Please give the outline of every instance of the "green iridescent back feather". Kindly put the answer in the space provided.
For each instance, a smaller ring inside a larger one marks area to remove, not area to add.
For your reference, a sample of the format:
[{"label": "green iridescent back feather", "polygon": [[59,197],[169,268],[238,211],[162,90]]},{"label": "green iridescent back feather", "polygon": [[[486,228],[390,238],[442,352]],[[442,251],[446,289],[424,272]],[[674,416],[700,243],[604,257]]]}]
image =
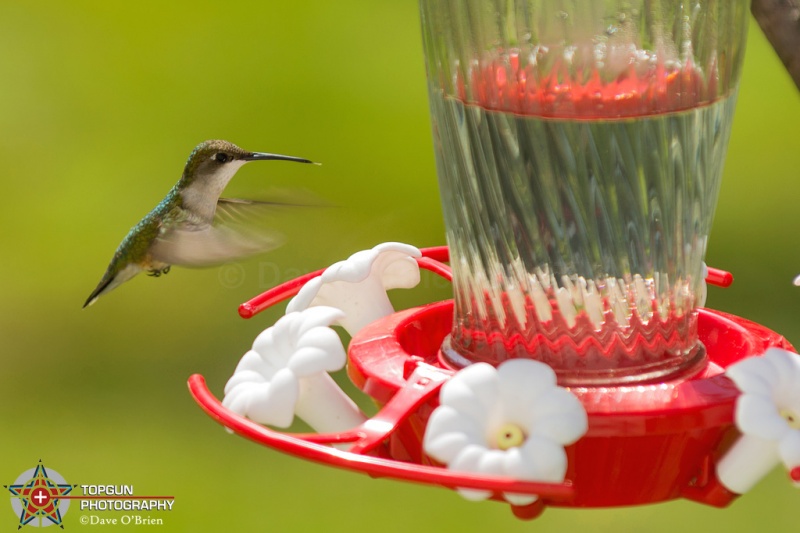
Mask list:
[{"label": "green iridescent back feather", "polygon": [[103,278],[112,278],[130,263],[140,263],[145,260],[151,246],[160,233],[163,225],[168,224],[171,213],[177,208],[181,207],[182,202],[178,187],[174,187],[159,204],[128,232],[116,251]]}]

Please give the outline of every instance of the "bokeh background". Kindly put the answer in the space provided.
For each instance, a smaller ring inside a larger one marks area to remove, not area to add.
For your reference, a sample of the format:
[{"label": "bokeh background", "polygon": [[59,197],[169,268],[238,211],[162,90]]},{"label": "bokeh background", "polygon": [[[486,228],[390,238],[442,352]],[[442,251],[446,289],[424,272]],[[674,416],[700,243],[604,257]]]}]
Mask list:
[{"label": "bokeh background", "polygon": [[[569,531],[588,526],[593,531],[796,531],[799,496],[779,470],[724,512],[685,502],[612,510],[549,510],[534,523],[516,521],[505,504],[467,502],[447,490],[371,478],[296,460],[227,434],[194,405],[184,384],[191,373],[202,372],[217,395],[257,333],[278,318],[281,308],[245,322],[236,315],[237,304],[271,286],[389,239],[425,246],[444,243],[430,132],[416,1],[170,2],[147,0],[125,3],[0,0],[0,179],[2,183],[0,284],[0,480],[7,485],[41,459],[72,483],[132,484],[137,492],[176,495],[174,512],[149,514],[165,519],[160,531],[444,531],[448,530]],[[736,282],[729,290],[710,289],[709,306],[757,320],[800,344],[800,290],[790,283],[800,269],[797,204],[800,187],[800,97],[764,38],[753,24],[719,206],[708,253],[708,264],[735,272]],[[299,155],[323,162],[321,167],[280,163],[247,165],[237,176],[228,195],[256,195],[293,188],[324,198],[330,207],[286,211],[274,223],[290,240],[268,256],[213,270],[177,269],[159,280],[140,276],[85,310],[80,309],[124,234],[177,180],[191,148],[206,138],[226,138],[250,149]],[[419,288],[393,296],[399,307],[448,297],[448,286],[427,276]],[[0,505],[0,530],[17,528],[10,504]],[[68,530],[81,529],[74,509],[64,519]]]}]

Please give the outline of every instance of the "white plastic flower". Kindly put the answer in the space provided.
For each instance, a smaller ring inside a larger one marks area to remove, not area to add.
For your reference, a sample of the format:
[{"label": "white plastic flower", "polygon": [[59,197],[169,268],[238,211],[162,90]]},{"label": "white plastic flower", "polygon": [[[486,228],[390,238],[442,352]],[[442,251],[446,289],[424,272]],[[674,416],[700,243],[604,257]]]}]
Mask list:
[{"label": "white plastic flower", "polygon": [[796,485],[800,486],[800,388],[800,355],[777,348],[771,348],[762,356],[748,358],[728,367],[726,374],[742,392],[736,403],[735,423],[742,435],[720,461],[717,467],[718,479],[731,491],[742,494],[747,491],[781,461],[790,472]]},{"label": "white plastic flower", "polygon": [[[578,440],[588,429],[588,418],[582,404],[571,392],[557,386],[555,373],[544,363],[523,359],[505,361],[497,369],[485,363],[473,364],[460,371],[442,387],[439,406],[433,412],[427,426],[423,442],[425,452],[438,461],[446,464],[450,470],[511,477],[526,481],[563,482],[567,467],[567,457],[564,447]],[[537,496],[505,493],[505,499],[515,505],[526,505],[537,500]],[[458,489],[466,499],[482,500],[492,496],[490,491]]]},{"label": "white plastic flower", "polygon": [[338,432],[358,425],[366,420],[351,399],[344,393],[327,373],[341,369],[346,363],[345,350],[336,332],[328,326],[334,321],[343,318],[342,310],[320,306],[300,312],[288,313],[256,338],[251,349],[242,358],[225,388],[224,406],[230,410],[260,423],[281,427],[288,427],[296,414],[318,432]]},{"label": "white plastic flower", "polygon": [[415,247],[399,243],[383,243],[371,249],[358,252],[350,256],[347,260],[338,262],[326,269],[322,275],[308,282],[287,306],[287,312],[299,311],[313,306],[324,305],[342,309],[346,315],[337,322],[353,335],[367,324],[395,312],[385,291],[396,288],[412,288],[420,282],[419,266],[414,258],[421,257],[421,252]]}]

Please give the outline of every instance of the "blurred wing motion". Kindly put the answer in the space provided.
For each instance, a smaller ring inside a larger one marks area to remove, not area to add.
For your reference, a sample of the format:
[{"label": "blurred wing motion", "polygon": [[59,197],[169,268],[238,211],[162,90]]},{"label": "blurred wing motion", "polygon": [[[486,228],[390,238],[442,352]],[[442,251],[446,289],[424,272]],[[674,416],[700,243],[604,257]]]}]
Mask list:
[{"label": "blurred wing motion", "polygon": [[153,259],[163,263],[188,267],[206,267],[241,259],[268,251],[282,245],[283,239],[279,234],[268,229],[268,218],[279,204],[237,199],[219,199],[213,223],[198,225],[185,224],[171,229],[158,237],[153,246],[151,254]]}]

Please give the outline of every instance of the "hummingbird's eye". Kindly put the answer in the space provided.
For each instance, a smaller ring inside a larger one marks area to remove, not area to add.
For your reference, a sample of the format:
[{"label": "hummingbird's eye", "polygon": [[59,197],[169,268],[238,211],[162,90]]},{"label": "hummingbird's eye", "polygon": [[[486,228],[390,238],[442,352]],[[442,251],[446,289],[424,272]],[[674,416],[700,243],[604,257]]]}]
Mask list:
[{"label": "hummingbird's eye", "polygon": [[222,163],[226,163],[232,159],[232,157],[227,154],[223,153],[217,153],[214,158],[218,162]]}]

